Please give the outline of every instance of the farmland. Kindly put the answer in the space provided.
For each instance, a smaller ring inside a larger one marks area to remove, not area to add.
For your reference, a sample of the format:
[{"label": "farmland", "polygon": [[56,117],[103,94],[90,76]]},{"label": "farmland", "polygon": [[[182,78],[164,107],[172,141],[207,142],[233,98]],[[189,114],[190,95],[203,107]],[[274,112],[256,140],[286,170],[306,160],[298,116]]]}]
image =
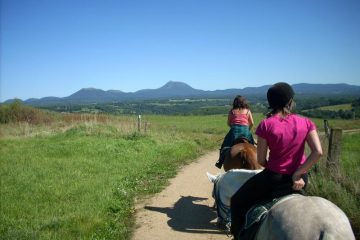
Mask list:
[{"label": "farmland", "polygon": [[[0,199],[1,203],[1,214],[0,235],[6,239],[129,239],[134,225],[134,201],[149,196],[163,189],[181,166],[189,163],[204,153],[218,148],[227,129],[226,122],[226,115],[169,116],[159,115],[142,115],[139,132],[137,115],[66,114],[42,113],[34,112],[41,115],[36,123],[22,122],[13,122],[1,125],[0,153],[1,175]],[[359,133],[344,136],[343,158],[342,169],[348,180],[334,178],[330,181],[322,180],[328,175],[323,171],[312,175],[315,183],[310,191],[328,198],[343,208],[350,217],[357,230],[360,219],[358,215],[359,173],[358,153]],[[337,120],[329,120],[330,127],[340,127],[346,129],[360,128],[359,120]],[[264,117],[261,113],[254,113],[256,125]],[[323,119],[314,119],[319,129],[323,130]]]},{"label": "farmland", "polygon": [[90,239],[129,239],[132,230],[134,205],[135,199],[160,191],[176,173],[178,168],[194,159],[205,152],[217,148],[226,126],[223,122],[223,117],[182,117],[144,116],[142,120],[151,123],[146,133],[137,131],[136,118],[128,116],[103,118],[99,117],[73,116],[73,119],[62,122],[57,120],[49,125],[30,126],[22,123],[1,126],[3,132],[8,133],[0,139],[1,149],[1,222],[0,235],[6,239],[76,239],[81,238]]},{"label": "farmland", "polygon": [[323,110],[337,111],[342,110],[351,110],[352,108],[351,104],[340,104],[338,105],[326,106],[318,108],[318,109]]}]

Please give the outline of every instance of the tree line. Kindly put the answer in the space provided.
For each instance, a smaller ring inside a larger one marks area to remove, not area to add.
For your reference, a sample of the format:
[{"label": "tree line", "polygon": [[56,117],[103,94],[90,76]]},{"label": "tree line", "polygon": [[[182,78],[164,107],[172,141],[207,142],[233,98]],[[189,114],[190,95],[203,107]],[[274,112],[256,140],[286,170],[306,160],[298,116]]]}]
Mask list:
[{"label": "tree line", "polygon": [[[51,112],[72,113],[106,113],[118,115],[123,114],[129,115],[136,114],[182,115],[203,115],[226,114],[231,108],[233,98],[220,98],[218,99],[188,99],[135,101],[103,103],[99,104],[95,103],[91,104],[73,104],[45,106],[41,107],[44,110],[50,110]],[[296,105],[295,112],[310,117],[316,118],[333,119],[337,118],[342,119],[352,119],[360,117],[360,98],[350,97],[299,97],[295,99]],[[0,123],[5,123],[17,121],[37,122],[46,121],[53,117],[48,111],[41,111],[37,108],[25,105],[19,101],[8,104],[0,104]],[[252,112],[262,113],[266,114],[269,111],[266,99],[262,98],[251,98],[250,96],[249,101]],[[351,109],[345,110],[326,110],[320,109],[320,107],[338,105],[340,104],[351,104]]]}]

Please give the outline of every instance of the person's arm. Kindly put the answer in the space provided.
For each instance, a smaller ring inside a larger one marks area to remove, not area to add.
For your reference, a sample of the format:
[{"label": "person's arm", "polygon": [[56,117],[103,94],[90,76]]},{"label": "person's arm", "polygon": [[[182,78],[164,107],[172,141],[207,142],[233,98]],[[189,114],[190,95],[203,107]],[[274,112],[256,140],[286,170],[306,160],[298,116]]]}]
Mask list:
[{"label": "person's arm", "polygon": [[249,109],[248,113],[248,117],[249,127],[250,131],[253,126],[254,124],[254,122],[251,111]]},{"label": "person's arm", "polygon": [[303,188],[305,184],[305,183],[301,177],[302,174],[304,174],[310,170],[311,168],[320,158],[323,155],[322,148],[318,134],[316,130],[311,130],[313,131],[310,131],[306,139],[306,141],[309,146],[311,150],[310,154],[307,158],[304,164],[299,167],[294,173],[292,177],[293,181],[293,189],[295,190],[299,190]]},{"label": "person's arm", "polygon": [[257,157],[258,163],[264,167],[266,167],[267,163],[267,157],[268,145],[266,139],[263,138],[258,136],[257,139]]}]

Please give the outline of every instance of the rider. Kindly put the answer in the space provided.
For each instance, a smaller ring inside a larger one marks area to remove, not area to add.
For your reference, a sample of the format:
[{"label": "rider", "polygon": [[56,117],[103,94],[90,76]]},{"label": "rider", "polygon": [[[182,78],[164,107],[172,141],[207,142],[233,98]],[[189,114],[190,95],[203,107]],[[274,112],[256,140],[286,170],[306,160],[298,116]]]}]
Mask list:
[{"label": "rider", "polygon": [[[260,164],[266,168],[263,171],[250,179],[235,193],[231,199],[231,232],[237,240],[244,223],[246,213],[253,204],[276,197],[282,196],[292,193],[301,193],[306,186],[307,182],[307,171],[318,161],[322,154],[322,149],[315,125],[310,119],[291,113],[291,110],[294,105],[294,92],[290,85],[286,83],[281,82],[273,85],[268,89],[267,96],[268,102],[271,110],[266,119],[262,120],[256,130],[257,137],[257,157]],[[309,145],[311,152],[306,158],[304,152],[305,142]],[[268,160],[267,155],[268,149],[270,150]]]},{"label": "rider", "polygon": [[227,123],[230,129],[225,137],[220,149],[220,155],[218,160],[215,165],[216,167],[221,168],[224,160],[224,150],[232,146],[234,141],[235,140],[241,137],[247,139],[249,143],[254,144],[254,140],[252,135],[250,131],[254,123],[252,115],[249,106],[245,97],[239,95],[234,98],[233,103],[233,108],[229,111]]}]

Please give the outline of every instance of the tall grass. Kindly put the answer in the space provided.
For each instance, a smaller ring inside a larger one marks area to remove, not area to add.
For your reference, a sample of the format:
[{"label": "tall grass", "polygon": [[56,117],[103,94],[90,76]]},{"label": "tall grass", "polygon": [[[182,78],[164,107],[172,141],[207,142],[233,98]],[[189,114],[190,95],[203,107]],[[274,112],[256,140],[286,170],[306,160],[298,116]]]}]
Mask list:
[{"label": "tall grass", "polygon": [[54,118],[55,114],[47,111],[45,111],[28,106],[24,105],[19,101],[21,100],[16,100],[16,101],[10,104],[1,104],[0,107],[0,124],[16,122],[26,122],[31,124],[35,124],[46,123],[51,122]]},{"label": "tall grass", "polygon": [[[224,116],[192,117],[183,117],[143,116],[143,120],[150,123],[146,133],[137,131],[136,116],[112,117],[99,121],[81,115],[81,120],[60,121],[64,129],[60,130],[56,129],[49,134],[37,133],[34,127],[34,135],[2,136],[0,142],[1,185],[0,192],[1,212],[0,235],[3,239],[129,239],[132,231],[135,199],[160,191],[176,173],[178,168],[194,159],[208,150],[217,148],[226,128]],[[3,130],[16,125],[0,125]],[[51,126],[60,126],[60,122],[53,122]]]},{"label": "tall grass", "polygon": [[[360,151],[359,147],[360,139],[360,133],[344,134],[342,140],[342,151],[340,165],[338,168],[334,168],[326,166],[327,156],[323,157],[317,165],[314,171],[311,172],[309,189],[309,193],[313,195],[321,196],[331,201],[340,207],[348,216],[352,225],[356,238],[360,238],[360,183],[359,179],[360,171]],[[327,153],[327,143],[323,136],[323,144],[325,147],[325,153]]]}]

